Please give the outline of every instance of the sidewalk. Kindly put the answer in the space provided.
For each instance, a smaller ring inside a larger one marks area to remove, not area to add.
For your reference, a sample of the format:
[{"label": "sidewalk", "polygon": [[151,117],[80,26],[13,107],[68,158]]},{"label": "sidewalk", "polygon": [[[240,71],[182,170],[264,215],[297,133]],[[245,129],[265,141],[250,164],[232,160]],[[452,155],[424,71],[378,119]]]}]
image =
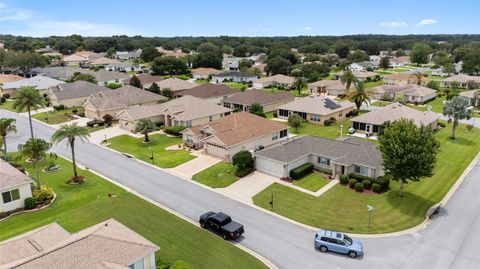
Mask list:
[{"label": "sidewalk", "polygon": [[164,169],[170,172],[173,172],[182,176],[186,178],[191,179],[193,175],[197,174],[197,173],[206,169],[216,164],[217,163],[221,162],[221,160],[217,158],[207,155],[201,155],[196,158],[180,165],[176,167],[168,169]]},{"label": "sidewalk", "polygon": [[313,196],[318,197],[329,190],[337,184],[339,183],[339,180],[337,179],[333,179],[335,180],[332,180],[326,185],[315,192],[311,191],[284,181],[283,180],[279,180],[275,182],[302,192]]}]

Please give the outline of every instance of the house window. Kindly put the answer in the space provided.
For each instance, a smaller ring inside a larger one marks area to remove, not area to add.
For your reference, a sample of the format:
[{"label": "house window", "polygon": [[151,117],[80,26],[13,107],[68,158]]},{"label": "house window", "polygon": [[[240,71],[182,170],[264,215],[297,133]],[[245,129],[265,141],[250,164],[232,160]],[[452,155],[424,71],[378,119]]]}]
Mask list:
[{"label": "house window", "polygon": [[192,121],[186,121],[186,127],[190,128],[191,126],[192,128]]},{"label": "house window", "polygon": [[19,190],[17,189],[12,189],[14,190],[7,191],[2,193],[3,202],[4,204],[8,203],[12,201],[19,200],[20,198]]},{"label": "house window", "polygon": [[373,125],[373,133],[379,133],[379,126],[377,125]]},{"label": "house window", "polygon": [[209,116],[209,120],[210,122],[214,119],[213,118],[212,116]]},{"label": "house window", "polygon": [[360,123],[359,128],[359,130],[361,130],[365,131],[366,129],[366,123]]},{"label": "house window", "polygon": [[277,133],[273,133],[272,136],[272,141],[277,140],[278,139],[278,135],[280,135],[276,132]]},{"label": "house window", "polygon": [[287,129],[280,131],[280,138],[282,138],[288,136],[288,129]]},{"label": "house window", "polygon": [[357,122],[353,122],[353,128],[356,130],[360,129],[359,128],[359,123]]},{"label": "house window", "polygon": [[322,157],[318,157],[318,163],[326,166],[330,166],[330,159]]},{"label": "house window", "polygon": [[310,116],[310,120],[312,121],[319,122],[320,120],[320,116],[315,114],[311,114]]},{"label": "house window", "polygon": [[187,143],[193,143],[193,137],[191,135],[187,135],[186,138]]},{"label": "house window", "polygon": [[279,116],[284,117],[288,117],[289,115],[289,111],[287,110],[279,109]]},{"label": "house window", "polygon": [[355,173],[366,176],[368,176],[368,168],[361,166],[356,165],[354,169]]},{"label": "house window", "polygon": [[223,103],[223,106],[227,108],[230,108],[231,107],[230,103],[225,103],[227,102]]}]

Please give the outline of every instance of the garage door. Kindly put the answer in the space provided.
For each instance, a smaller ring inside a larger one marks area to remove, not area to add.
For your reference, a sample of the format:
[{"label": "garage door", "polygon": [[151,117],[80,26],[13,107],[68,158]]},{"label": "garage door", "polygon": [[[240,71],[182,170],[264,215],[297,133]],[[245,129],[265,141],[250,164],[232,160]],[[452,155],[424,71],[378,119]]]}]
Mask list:
[{"label": "garage door", "polygon": [[283,164],[267,159],[262,158],[257,156],[255,161],[256,165],[256,169],[260,172],[261,172],[274,176],[279,177],[283,177]]},{"label": "garage door", "polygon": [[225,159],[226,154],[227,156],[227,152],[224,148],[214,144],[208,143],[205,144],[207,154],[208,154],[219,157],[223,159]]}]

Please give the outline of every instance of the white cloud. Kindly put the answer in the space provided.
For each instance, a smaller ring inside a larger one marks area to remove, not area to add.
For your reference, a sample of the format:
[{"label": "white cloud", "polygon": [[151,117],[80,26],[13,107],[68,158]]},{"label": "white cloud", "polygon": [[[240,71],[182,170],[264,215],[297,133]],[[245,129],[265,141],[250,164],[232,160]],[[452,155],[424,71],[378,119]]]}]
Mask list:
[{"label": "white cloud", "polygon": [[437,20],[431,19],[424,19],[422,20],[418,23],[415,25],[418,27],[420,27],[428,25],[436,24],[437,22]]},{"label": "white cloud", "polygon": [[382,27],[387,27],[394,28],[405,27],[409,25],[405,22],[395,21],[391,21],[393,22],[382,22],[378,24],[378,25]]},{"label": "white cloud", "polygon": [[16,21],[27,20],[31,18],[32,16],[32,12],[28,10],[15,8],[14,7],[10,7],[5,4],[0,2],[0,21]]},{"label": "white cloud", "polygon": [[314,29],[310,26],[305,26],[303,29],[303,30],[308,32],[309,31],[313,30]]}]

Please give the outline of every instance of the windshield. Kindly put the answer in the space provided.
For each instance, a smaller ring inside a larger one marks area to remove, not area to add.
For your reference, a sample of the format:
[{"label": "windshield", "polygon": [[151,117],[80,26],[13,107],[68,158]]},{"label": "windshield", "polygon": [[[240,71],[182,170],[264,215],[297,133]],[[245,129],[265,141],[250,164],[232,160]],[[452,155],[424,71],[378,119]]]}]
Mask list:
[{"label": "windshield", "polygon": [[349,237],[346,235],[344,235],[344,239],[342,240],[347,244],[345,245],[351,246],[353,242],[353,240]]}]

